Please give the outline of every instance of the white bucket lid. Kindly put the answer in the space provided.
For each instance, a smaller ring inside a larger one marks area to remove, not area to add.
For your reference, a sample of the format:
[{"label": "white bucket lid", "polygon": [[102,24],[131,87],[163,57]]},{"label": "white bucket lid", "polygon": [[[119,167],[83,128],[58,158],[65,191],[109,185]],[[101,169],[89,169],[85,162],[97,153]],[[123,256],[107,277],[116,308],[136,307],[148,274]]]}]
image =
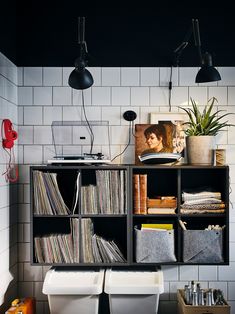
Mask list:
[{"label": "white bucket lid", "polygon": [[72,270],[62,270],[50,269],[47,273],[44,282],[42,292],[48,295],[96,295],[102,293],[104,275],[104,271],[102,268],[100,271]]},{"label": "white bucket lid", "polygon": [[148,271],[114,271],[110,270],[106,270],[104,291],[109,294],[160,294],[164,292],[163,272],[161,271],[154,272]]}]

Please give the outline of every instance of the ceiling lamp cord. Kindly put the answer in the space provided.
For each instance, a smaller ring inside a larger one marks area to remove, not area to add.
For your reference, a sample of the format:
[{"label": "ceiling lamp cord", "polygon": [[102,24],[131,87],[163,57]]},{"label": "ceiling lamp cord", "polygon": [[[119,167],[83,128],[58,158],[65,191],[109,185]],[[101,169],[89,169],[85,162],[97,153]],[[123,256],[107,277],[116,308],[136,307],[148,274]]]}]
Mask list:
[{"label": "ceiling lamp cord", "polygon": [[94,138],[94,134],[91,126],[87,117],[85,107],[84,95],[84,91],[83,90],[81,91],[82,95],[82,107],[85,119],[89,130],[91,139],[90,150],[90,154],[92,154],[93,150]]},{"label": "ceiling lamp cord", "polygon": [[78,20],[78,43],[80,46],[80,53],[79,57],[75,60],[75,68],[71,73],[69,77],[68,82],[69,86],[75,89],[81,90],[86,89],[92,86],[94,82],[93,78],[91,74],[86,68],[86,67],[88,63],[87,57],[88,53],[87,49],[87,45],[85,41],[85,17],[79,17]]},{"label": "ceiling lamp cord", "polygon": [[172,95],[172,75],[173,67],[171,64],[170,70],[170,74],[169,89],[169,99],[168,103],[169,107],[169,112],[171,112],[172,108],[172,101],[171,103]]}]

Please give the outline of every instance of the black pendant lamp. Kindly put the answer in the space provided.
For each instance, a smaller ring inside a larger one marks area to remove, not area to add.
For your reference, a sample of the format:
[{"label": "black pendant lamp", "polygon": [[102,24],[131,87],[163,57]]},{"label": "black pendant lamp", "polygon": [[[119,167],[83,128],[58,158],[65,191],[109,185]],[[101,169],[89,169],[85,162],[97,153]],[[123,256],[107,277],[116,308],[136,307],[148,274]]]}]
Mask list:
[{"label": "black pendant lamp", "polygon": [[195,82],[198,83],[210,82],[217,81],[221,80],[221,77],[218,71],[213,67],[212,63],[212,59],[211,55],[207,52],[202,56],[202,66],[198,73],[197,73]]},{"label": "black pendant lamp", "polygon": [[212,60],[212,55],[207,52],[203,54],[202,55],[201,48],[201,44],[198,19],[192,19],[192,26],[188,31],[183,41],[180,46],[179,46],[174,50],[175,64],[177,67],[179,64],[179,60],[181,55],[183,51],[187,46],[189,42],[190,38],[193,32],[194,41],[198,51],[200,65],[201,67],[199,71],[196,76],[195,82],[197,83],[201,83],[217,81],[221,80],[221,77],[218,71],[213,67]]},{"label": "black pendant lamp", "polygon": [[69,86],[75,89],[82,90],[86,89],[92,86],[94,82],[93,78],[90,72],[86,69],[87,63],[87,46],[84,38],[85,32],[85,17],[79,17],[78,20],[78,42],[80,46],[80,53],[79,57],[75,60],[75,68],[71,73],[69,77],[68,82]]},{"label": "black pendant lamp", "polygon": [[192,19],[193,31],[195,45],[198,49],[199,56],[200,60],[201,69],[199,71],[196,76],[195,82],[198,83],[210,82],[217,81],[221,80],[221,77],[218,71],[213,67],[212,60],[212,55],[207,52],[203,54],[202,55],[201,49],[201,45],[199,27],[199,23],[197,19]]}]

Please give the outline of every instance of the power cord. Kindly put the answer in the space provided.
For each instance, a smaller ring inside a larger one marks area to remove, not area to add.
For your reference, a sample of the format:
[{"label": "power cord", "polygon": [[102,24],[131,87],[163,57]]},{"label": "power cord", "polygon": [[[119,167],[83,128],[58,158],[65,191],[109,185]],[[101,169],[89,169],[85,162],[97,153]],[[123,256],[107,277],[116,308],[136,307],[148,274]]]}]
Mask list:
[{"label": "power cord", "polygon": [[169,89],[169,103],[168,101],[169,108],[169,112],[171,112],[172,108],[171,97],[172,99],[172,76],[173,68],[172,64],[170,70],[170,74]]},{"label": "power cord", "polygon": [[82,106],[85,119],[90,132],[91,140],[90,150],[90,154],[92,154],[94,141],[94,134],[89,122],[89,120],[87,118],[85,107],[84,102],[85,104],[84,97],[84,92],[83,90],[81,91],[82,95]]},{"label": "power cord", "polygon": [[133,132],[134,125],[133,121],[136,119],[137,115],[135,112],[130,110],[131,111],[128,111],[124,112],[123,117],[126,121],[129,121],[129,130],[128,141],[125,147],[122,152],[117,155],[111,159],[111,162],[115,160],[118,157],[122,155],[126,151],[130,144],[131,140],[131,135],[135,136]]}]

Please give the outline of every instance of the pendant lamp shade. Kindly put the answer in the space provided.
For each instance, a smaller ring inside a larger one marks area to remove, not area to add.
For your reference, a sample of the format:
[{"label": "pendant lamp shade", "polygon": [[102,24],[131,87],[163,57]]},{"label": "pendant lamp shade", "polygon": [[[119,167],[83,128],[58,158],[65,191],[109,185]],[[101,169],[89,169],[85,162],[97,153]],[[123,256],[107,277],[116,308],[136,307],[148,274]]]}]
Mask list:
[{"label": "pendant lamp shade", "polygon": [[196,76],[195,82],[198,83],[210,82],[217,81],[221,80],[221,77],[218,71],[213,67],[212,63],[212,59],[211,55],[207,52],[203,55],[202,60],[202,66]]},{"label": "pendant lamp shade", "polygon": [[85,17],[79,17],[78,20],[78,42],[80,46],[80,55],[75,61],[75,68],[71,73],[69,77],[68,82],[69,86],[73,88],[74,89],[83,90],[88,88],[92,86],[94,82],[93,78],[90,72],[86,69],[87,63],[87,46],[84,38],[85,36]]},{"label": "pendant lamp shade", "polygon": [[91,74],[87,69],[83,68],[82,70],[78,68],[75,68],[71,73],[69,77],[69,81],[68,82],[70,87],[71,87],[74,89],[83,90],[88,88],[92,86],[94,82],[93,78]]}]

